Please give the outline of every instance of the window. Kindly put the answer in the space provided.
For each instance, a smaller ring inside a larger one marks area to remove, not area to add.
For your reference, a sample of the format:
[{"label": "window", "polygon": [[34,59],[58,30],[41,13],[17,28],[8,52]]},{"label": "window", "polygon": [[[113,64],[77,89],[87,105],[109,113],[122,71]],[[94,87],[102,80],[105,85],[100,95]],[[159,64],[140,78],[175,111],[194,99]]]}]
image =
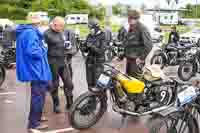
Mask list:
[{"label": "window", "polygon": [[173,16],[171,16],[171,20],[173,20]]},{"label": "window", "polygon": [[75,20],[75,17],[71,17],[71,20]]},{"label": "window", "polygon": [[167,15],[166,17],[165,15],[164,19],[168,19]]}]

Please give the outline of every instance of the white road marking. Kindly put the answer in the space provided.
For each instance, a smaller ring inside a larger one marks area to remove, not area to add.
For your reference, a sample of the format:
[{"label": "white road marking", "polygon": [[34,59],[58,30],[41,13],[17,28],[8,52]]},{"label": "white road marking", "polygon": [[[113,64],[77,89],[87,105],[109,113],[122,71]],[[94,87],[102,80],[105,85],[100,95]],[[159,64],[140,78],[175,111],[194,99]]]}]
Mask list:
[{"label": "white road marking", "polygon": [[35,133],[55,133],[66,132],[70,132],[76,129],[72,128],[64,128],[66,129],[61,129],[49,131],[43,132],[35,129],[31,129],[32,132]]},{"label": "white road marking", "polygon": [[0,92],[0,96],[5,95],[16,95],[16,92],[2,92],[1,94]]}]

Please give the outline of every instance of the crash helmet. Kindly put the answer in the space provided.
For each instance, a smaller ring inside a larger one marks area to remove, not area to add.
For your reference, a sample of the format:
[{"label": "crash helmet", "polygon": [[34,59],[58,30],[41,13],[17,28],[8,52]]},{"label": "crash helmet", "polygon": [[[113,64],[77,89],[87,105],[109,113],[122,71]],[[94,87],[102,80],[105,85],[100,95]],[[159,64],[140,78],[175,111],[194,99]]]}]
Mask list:
[{"label": "crash helmet", "polygon": [[90,20],[89,19],[88,26],[91,30],[92,29],[100,28],[99,20],[95,18]]}]

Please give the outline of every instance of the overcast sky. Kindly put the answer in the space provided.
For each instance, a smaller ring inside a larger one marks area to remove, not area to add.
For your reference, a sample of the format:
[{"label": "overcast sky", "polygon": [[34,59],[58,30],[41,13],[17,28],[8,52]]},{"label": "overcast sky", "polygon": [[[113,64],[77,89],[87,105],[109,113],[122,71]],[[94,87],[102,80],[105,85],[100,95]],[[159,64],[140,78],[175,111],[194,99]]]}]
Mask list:
[{"label": "overcast sky", "polygon": [[[117,3],[119,2],[125,4],[130,4],[134,6],[141,6],[141,4],[145,3],[147,6],[148,7],[150,8],[159,3],[160,3],[161,7],[166,7],[168,6],[166,0],[88,0],[93,4],[100,2],[102,3],[103,2],[107,2],[111,4]],[[196,1],[199,3],[200,3],[200,0],[183,0],[179,0],[179,2],[178,7],[182,7],[189,3],[194,4],[196,3]]]}]

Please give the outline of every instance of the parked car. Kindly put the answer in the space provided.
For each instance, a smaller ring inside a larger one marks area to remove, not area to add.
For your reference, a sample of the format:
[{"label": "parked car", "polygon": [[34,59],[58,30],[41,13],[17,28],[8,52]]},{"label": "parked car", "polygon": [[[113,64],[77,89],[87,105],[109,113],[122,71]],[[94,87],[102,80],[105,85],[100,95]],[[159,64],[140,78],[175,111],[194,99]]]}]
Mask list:
[{"label": "parked car", "polygon": [[190,32],[185,33],[181,35],[180,36],[180,41],[182,42],[191,43],[198,44],[196,45],[200,46],[200,28],[196,28],[194,29]]}]

